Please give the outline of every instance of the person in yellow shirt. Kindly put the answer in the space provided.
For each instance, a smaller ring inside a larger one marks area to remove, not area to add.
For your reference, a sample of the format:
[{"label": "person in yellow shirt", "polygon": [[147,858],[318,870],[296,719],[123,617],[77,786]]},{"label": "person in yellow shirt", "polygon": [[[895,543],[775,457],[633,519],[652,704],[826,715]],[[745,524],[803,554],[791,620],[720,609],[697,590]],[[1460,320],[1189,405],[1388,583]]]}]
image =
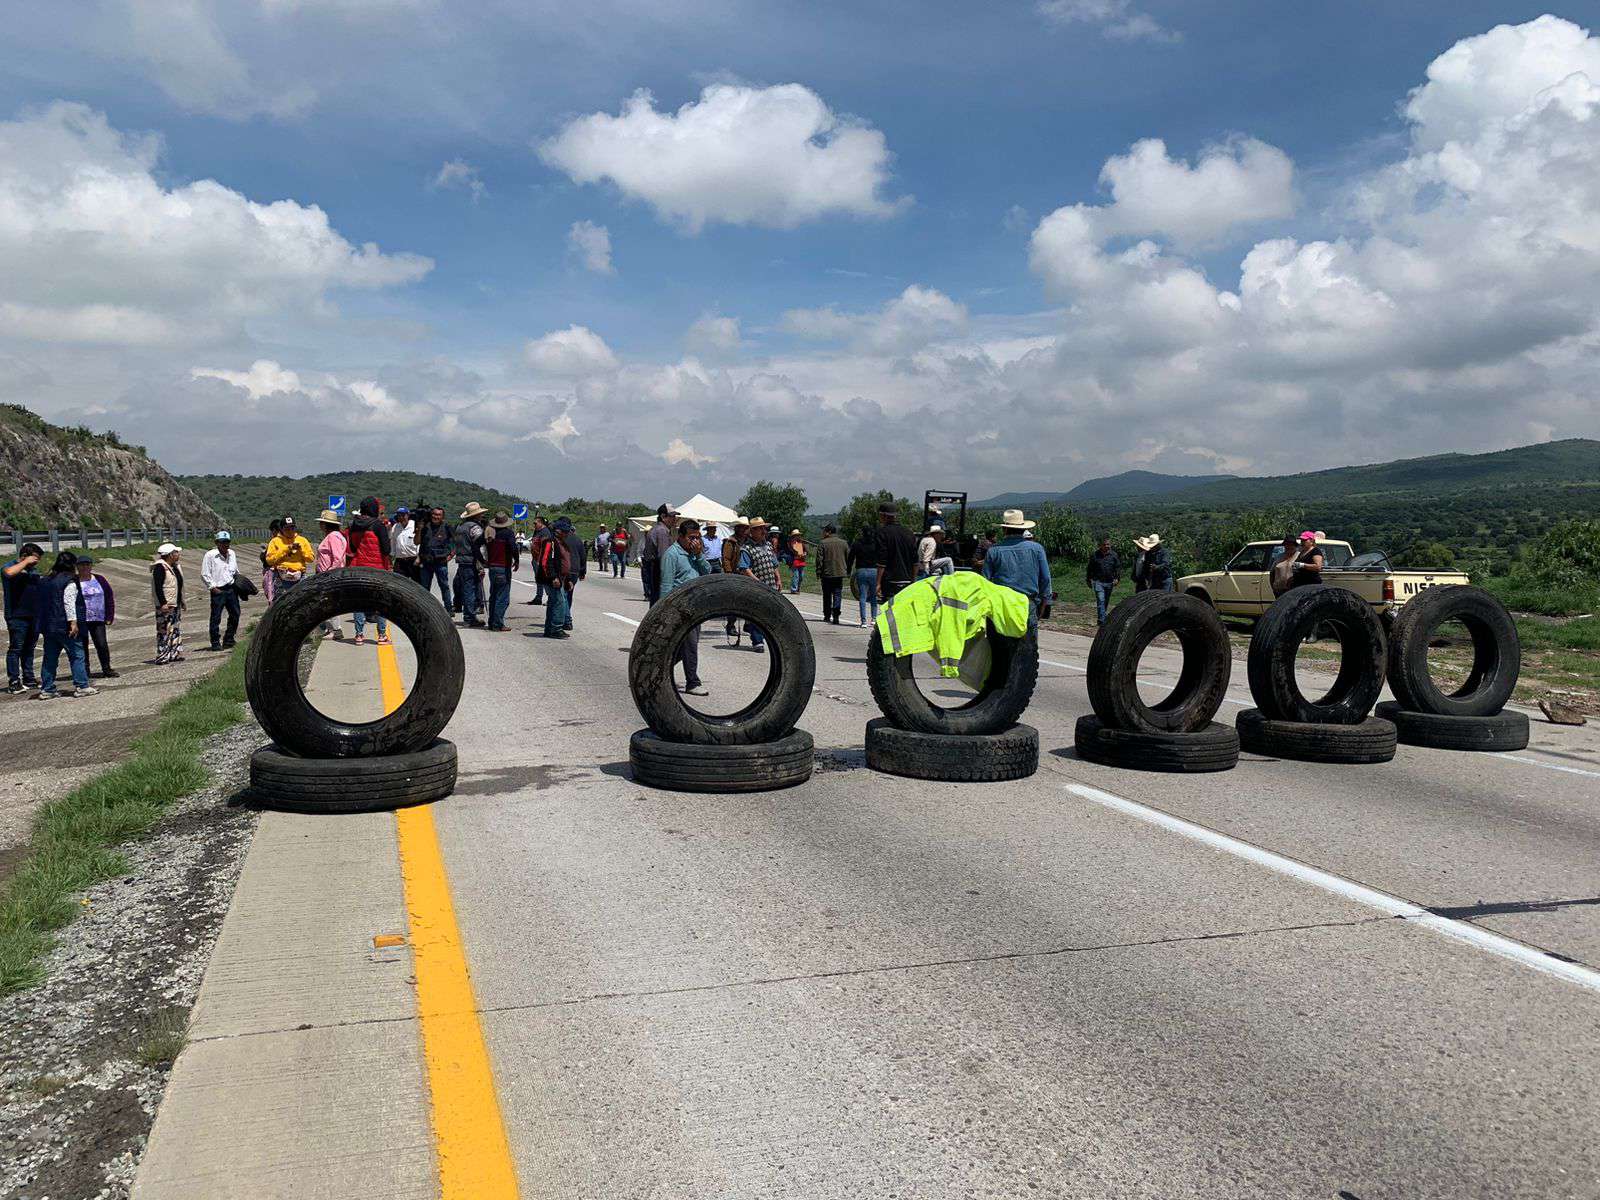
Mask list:
[{"label": "person in yellow shirt", "polygon": [[280,531],[269,541],[265,551],[266,566],[276,574],[274,597],[281,596],[301,581],[310,570],[314,555],[310,542],[297,532],[293,517],[284,517]]}]

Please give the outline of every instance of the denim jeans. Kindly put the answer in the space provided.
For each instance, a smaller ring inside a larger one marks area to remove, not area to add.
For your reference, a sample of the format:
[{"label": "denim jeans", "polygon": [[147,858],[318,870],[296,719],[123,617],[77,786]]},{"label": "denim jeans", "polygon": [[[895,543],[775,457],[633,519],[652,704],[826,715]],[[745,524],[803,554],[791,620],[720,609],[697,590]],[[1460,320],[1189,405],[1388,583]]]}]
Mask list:
[{"label": "denim jeans", "polygon": [[576,580],[569,580],[564,586],[565,599],[566,603],[564,627],[573,625],[574,600]]},{"label": "denim jeans", "polygon": [[[210,594],[210,612],[209,627],[210,645],[215,646],[221,645],[224,640],[230,645],[234,642],[240,620],[241,608],[236,586],[230,585]],[[222,629],[221,619],[225,610],[228,616],[225,639],[221,637]]]},{"label": "denim jeans", "polygon": [[1106,620],[1111,595],[1115,585],[1108,582],[1092,581],[1091,586],[1095,596],[1097,612],[1097,624],[1103,625]]},{"label": "denim jeans", "polygon": [[[369,618],[369,614],[362,612],[354,612],[353,617],[356,636],[363,637],[366,623]],[[386,618],[380,614],[375,616],[379,638],[388,637],[388,624]]]},{"label": "denim jeans", "polygon": [[475,565],[468,563],[458,563],[455,572],[455,599],[460,605],[464,625],[475,625],[479,623],[477,615],[481,609]]},{"label": "denim jeans", "polygon": [[547,637],[561,632],[569,619],[568,608],[569,597],[565,588],[557,586],[547,588],[546,614],[544,631]]},{"label": "denim jeans", "polygon": [[81,689],[89,687],[86,652],[82,642],[63,631],[47,632],[43,636],[43,651],[41,661],[40,679],[42,692],[50,693],[56,690],[57,669],[61,652],[65,651],[75,689]]},{"label": "denim jeans", "polygon": [[12,618],[7,620],[8,644],[6,660],[8,683],[22,682],[31,686],[37,682],[34,663],[39,634],[36,622],[31,618]]},{"label": "denim jeans", "polygon": [[511,572],[509,568],[492,566],[488,570],[490,590],[488,624],[491,629],[505,629],[505,619],[510,600]]},{"label": "denim jeans", "polygon": [[441,597],[446,607],[451,607],[451,590],[449,581],[448,564],[444,562],[423,563],[419,568],[420,574],[419,582],[425,591],[430,590],[431,586],[436,583]]},{"label": "denim jeans", "polygon": [[805,570],[805,566],[792,566],[790,570],[790,589],[791,594],[796,594],[800,592],[803,580]]},{"label": "denim jeans", "polygon": [[876,567],[871,568],[858,568],[855,574],[857,587],[860,621],[864,623],[869,619],[868,611],[870,606],[870,619],[875,621],[878,615],[877,582],[878,572]]},{"label": "denim jeans", "polygon": [[614,551],[610,554],[612,566],[613,577],[625,578],[626,574],[626,559],[625,554]]}]

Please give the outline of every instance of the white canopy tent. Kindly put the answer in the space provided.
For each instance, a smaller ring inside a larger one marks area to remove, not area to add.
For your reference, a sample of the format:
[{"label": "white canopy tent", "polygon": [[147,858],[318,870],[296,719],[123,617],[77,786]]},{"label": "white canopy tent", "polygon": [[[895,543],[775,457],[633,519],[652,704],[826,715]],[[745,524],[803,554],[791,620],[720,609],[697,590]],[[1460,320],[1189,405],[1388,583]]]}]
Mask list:
[{"label": "white canopy tent", "polygon": [[[680,517],[704,523],[714,521],[725,536],[740,515],[735,510],[698,493],[675,507]],[[636,534],[647,533],[656,523],[656,515],[652,513],[629,518],[629,524]],[[637,535],[634,540],[634,545],[639,544]]]}]

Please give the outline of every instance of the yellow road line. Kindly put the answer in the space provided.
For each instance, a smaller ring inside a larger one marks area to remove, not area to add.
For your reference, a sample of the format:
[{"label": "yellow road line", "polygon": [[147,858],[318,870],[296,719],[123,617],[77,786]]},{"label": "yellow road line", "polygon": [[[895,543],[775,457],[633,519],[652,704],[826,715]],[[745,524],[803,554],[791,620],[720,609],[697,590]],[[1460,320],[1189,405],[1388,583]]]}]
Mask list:
[{"label": "yellow road line", "polygon": [[[415,971],[424,1056],[428,1075],[442,1200],[517,1200],[518,1185],[431,808],[425,805],[396,811],[399,845]],[[404,690],[393,645],[377,647],[381,694],[385,713],[394,711],[404,700]]]}]

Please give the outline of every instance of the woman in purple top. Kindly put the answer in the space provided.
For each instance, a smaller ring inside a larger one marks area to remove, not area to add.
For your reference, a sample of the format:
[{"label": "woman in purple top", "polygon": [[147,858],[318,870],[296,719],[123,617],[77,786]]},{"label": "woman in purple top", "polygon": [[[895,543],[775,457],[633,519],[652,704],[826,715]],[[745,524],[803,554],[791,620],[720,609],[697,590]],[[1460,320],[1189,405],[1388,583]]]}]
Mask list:
[{"label": "woman in purple top", "polygon": [[76,561],[76,578],[67,587],[64,599],[75,610],[79,642],[83,645],[86,664],[89,646],[92,641],[101,668],[100,677],[117,678],[119,673],[112,668],[106,629],[115,621],[114,596],[110,582],[103,576],[92,571],[93,559],[83,554]]}]

